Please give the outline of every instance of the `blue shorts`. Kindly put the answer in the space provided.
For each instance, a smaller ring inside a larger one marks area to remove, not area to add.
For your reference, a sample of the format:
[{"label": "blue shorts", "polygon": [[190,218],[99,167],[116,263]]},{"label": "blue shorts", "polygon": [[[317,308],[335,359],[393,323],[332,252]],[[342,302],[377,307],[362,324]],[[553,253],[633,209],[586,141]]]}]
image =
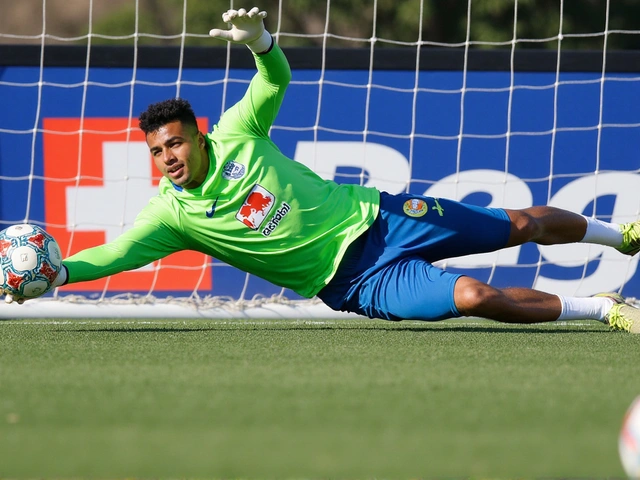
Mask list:
[{"label": "blue shorts", "polygon": [[372,318],[395,320],[411,319],[432,321],[461,316],[455,305],[453,295],[455,283],[461,275],[447,272],[432,265],[436,261],[454,257],[498,250],[507,246],[511,225],[507,213],[502,209],[478,207],[445,199],[407,194],[392,195],[382,191],[379,215],[370,228],[350,245],[334,277],[317,295],[321,300],[335,310],[354,312]]}]

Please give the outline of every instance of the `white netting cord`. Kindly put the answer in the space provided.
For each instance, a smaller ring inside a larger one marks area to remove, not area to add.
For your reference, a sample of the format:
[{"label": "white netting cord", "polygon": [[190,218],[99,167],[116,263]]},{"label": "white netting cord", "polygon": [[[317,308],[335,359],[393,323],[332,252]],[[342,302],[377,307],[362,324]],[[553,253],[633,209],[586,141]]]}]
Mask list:
[{"label": "white netting cord", "polygon": [[31,203],[36,160],[36,148],[38,133],[38,128],[41,116],[41,109],[42,91],[44,83],[43,79],[44,67],[44,45],[46,29],[46,0],[43,0],[42,16],[43,15],[40,51],[40,71],[37,86],[37,106],[34,121],[34,125],[32,130],[30,160],[30,168],[27,199],[25,209],[24,222],[29,223],[29,213],[31,210]]},{"label": "white netting cord", "polygon": [[96,305],[103,304],[138,305],[152,305],[175,304],[199,310],[204,310],[216,308],[225,308],[231,311],[237,311],[249,308],[259,308],[260,306],[276,304],[290,306],[298,306],[322,303],[317,298],[296,300],[290,299],[280,294],[268,295],[257,294],[247,298],[236,298],[229,296],[204,295],[178,296],[169,295],[161,297],[150,294],[139,294],[127,292],[100,298],[94,298],[90,296],[74,294],[60,294],[56,300],[74,304]]}]

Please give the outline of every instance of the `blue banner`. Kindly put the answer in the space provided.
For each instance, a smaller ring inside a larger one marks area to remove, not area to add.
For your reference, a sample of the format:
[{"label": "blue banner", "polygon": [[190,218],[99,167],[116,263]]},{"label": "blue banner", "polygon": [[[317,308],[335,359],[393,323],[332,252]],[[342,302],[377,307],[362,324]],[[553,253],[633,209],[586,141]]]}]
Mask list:
[{"label": "blue banner", "polygon": [[[496,72],[396,71],[355,71],[341,70],[296,70],[271,136],[286,155],[339,182],[358,182],[392,192],[408,191],[412,193],[454,198],[476,204],[517,208],[547,204],[621,223],[640,218],[640,109],[635,105],[640,97],[640,79],[631,74],[568,73]],[[69,231],[88,232],[86,242],[104,241],[126,228],[152,192],[150,162],[140,159],[145,168],[135,169],[131,160],[125,166],[129,172],[119,175],[114,162],[107,171],[106,158],[147,156],[135,130],[137,115],[153,102],[180,95],[190,101],[196,113],[211,128],[222,112],[241,97],[255,71],[211,69],[136,69],[115,68],[29,67],[6,67],[0,70],[0,91],[5,113],[0,120],[0,210],[3,227],[26,220]],[[525,286],[570,295],[589,295],[601,291],[621,290],[627,296],[637,296],[640,288],[637,260],[596,245],[577,244],[566,246],[542,247],[527,245],[498,253],[448,261],[442,266],[461,271],[497,286]],[[186,282],[183,293],[195,289],[202,295],[275,295],[280,289],[254,277],[246,284],[244,274],[224,265],[205,270],[211,281]],[[83,219],[81,196],[89,192],[98,203],[122,195],[122,206],[108,208],[95,225]],[[116,190],[105,190],[127,178],[148,184]],[[112,143],[90,153],[86,145],[96,145],[96,137]],[[142,293],[153,289],[152,280],[139,286]],[[103,136],[93,128],[108,128]],[[131,145],[120,151],[117,142]]]}]

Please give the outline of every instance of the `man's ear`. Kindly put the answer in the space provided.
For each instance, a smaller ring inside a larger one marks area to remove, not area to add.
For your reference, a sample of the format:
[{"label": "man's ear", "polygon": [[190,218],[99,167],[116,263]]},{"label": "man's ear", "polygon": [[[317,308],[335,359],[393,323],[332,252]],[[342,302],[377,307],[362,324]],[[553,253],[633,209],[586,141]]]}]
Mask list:
[{"label": "man's ear", "polygon": [[199,130],[197,134],[198,138],[198,146],[201,150],[202,149],[206,148],[206,142],[204,136],[205,135],[201,132]]}]

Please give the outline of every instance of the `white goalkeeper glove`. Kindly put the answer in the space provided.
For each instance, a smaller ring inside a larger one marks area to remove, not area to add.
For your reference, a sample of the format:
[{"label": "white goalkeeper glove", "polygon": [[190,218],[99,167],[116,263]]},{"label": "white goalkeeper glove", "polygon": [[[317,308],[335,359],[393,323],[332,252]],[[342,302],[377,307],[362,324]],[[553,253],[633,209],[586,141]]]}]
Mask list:
[{"label": "white goalkeeper glove", "polygon": [[[0,287],[0,297],[5,294],[5,303],[10,304],[14,302],[19,304],[23,304],[29,298],[18,295],[13,294],[8,290],[6,290]],[[59,273],[53,283],[50,290],[63,285],[67,282],[68,276],[68,272],[66,267],[62,266]]]},{"label": "white goalkeeper glove", "polygon": [[222,15],[223,21],[231,24],[230,30],[213,29],[208,33],[212,37],[234,43],[243,44],[256,53],[262,53],[268,51],[272,43],[272,38],[269,32],[265,30],[263,20],[268,14],[264,11],[260,11],[256,6],[247,12],[244,8],[237,10],[230,9]]}]

